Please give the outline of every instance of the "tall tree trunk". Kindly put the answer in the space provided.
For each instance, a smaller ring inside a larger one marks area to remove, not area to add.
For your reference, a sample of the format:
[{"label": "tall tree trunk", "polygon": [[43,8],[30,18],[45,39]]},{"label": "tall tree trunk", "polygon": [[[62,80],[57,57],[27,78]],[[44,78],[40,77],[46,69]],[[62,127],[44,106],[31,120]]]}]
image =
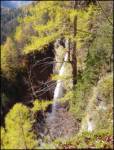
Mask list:
[{"label": "tall tree trunk", "polygon": [[21,130],[23,138],[24,146],[25,148],[23,149],[27,150],[27,148],[28,150],[26,141],[24,131],[22,123],[22,119],[20,111],[19,113],[20,125]]},{"label": "tall tree trunk", "polygon": [[[77,62],[76,49],[76,41],[74,41],[73,44],[72,59],[72,71],[73,81],[73,85],[74,87],[77,83]],[[74,19],[73,30],[73,35],[75,39],[77,32],[77,16],[75,15]],[[74,9],[78,8],[77,7],[78,1],[75,0],[74,3]]]},{"label": "tall tree trunk", "polygon": [[71,46],[71,42],[69,38],[68,41],[68,61],[71,62],[70,55],[71,57],[70,52]]}]

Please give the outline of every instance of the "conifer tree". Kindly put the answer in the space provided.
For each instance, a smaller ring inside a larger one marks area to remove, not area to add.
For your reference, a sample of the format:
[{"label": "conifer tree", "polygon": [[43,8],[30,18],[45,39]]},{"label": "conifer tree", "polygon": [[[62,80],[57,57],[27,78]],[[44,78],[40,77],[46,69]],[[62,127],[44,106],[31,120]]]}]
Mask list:
[{"label": "conifer tree", "polygon": [[5,138],[5,131],[3,127],[2,126],[0,130],[1,132],[1,137],[0,141],[1,149],[4,149],[4,145],[5,141],[4,142]]},{"label": "conifer tree", "polygon": [[33,122],[33,120],[31,118],[30,111],[27,107],[22,104],[16,104],[7,115],[6,118],[5,122],[6,124],[6,135],[4,141],[5,142],[4,144],[6,149],[35,149],[37,147],[38,143],[36,139],[35,133],[34,133],[32,128]]},{"label": "conifer tree", "polygon": [[[34,6],[32,5],[27,11],[29,15],[25,15],[25,17],[21,17],[18,19],[20,23],[19,27],[17,27],[16,32],[14,37],[15,37],[17,44],[16,49],[15,47],[15,43],[12,43],[12,39],[8,38],[4,46],[2,46],[2,70],[7,77],[15,75],[13,74],[15,73],[11,70],[15,70],[14,67],[15,69],[17,65],[17,61],[14,57],[20,55],[19,52],[20,50],[22,55],[23,48],[26,54],[31,53],[32,53],[37,50],[37,51],[41,50],[45,47],[47,47],[50,42],[54,41],[59,38],[63,37],[66,39],[70,39],[71,43],[75,43],[78,52],[86,40],[91,36],[87,34],[88,29],[89,29],[88,25],[91,18],[93,14],[95,9],[92,5],[88,8],[81,9],[73,8],[75,2],[77,3],[78,1],[44,1],[46,2],[40,1],[40,2],[36,2]],[[73,78],[76,80],[77,73],[76,73],[78,69],[77,69],[76,65],[78,62],[78,57],[76,53],[75,52],[72,56],[72,68],[74,68],[72,73],[73,73]],[[75,16],[79,17],[78,18],[77,20],[77,24],[74,25]],[[74,37],[74,33],[73,29],[77,28],[76,34]],[[77,82],[73,80],[74,84]],[[73,56],[76,55],[74,60]],[[10,73],[14,73],[12,74],[10,76]],[[73,65],[74,64],[75,64],[75,68]],[[75,49],[75,45],[74,48],[72,49]]]},{"label": "conifer tree", "polygon": [[16,49],[16,46],[13,40],[9,37],[8,37],[6,42],[5,44],[1,46],[1,69],[4,75],[9,79],[14,78],[15,76],[16,71],[15,73],[15,71],[18,65],[18,57]]},{"label": "conifer tree", "polygon": [[73,49],[71,54],[72,54],[72,58],[71,63],[72,61],[72,66],[73,72],[72,70],[73,80],[73,81],[74,86],[77,82],[77,63],[78,59],[77,52],[75,51],[79,51],[83,45],[86,40],[90,37],[91,33],[90,33],[88,37],[89,23],[89,22],[91,18],[95,11],[94,7],[91,4],[89,8],[81,9],[77,9],[78,3],[78,1],[63,1],[65,2],[59,1],[47,1],[45,2],[41,1],[32,8],[30,9],[31,15],[26,17],[22,20],[20,18],[20,23],[26,25],[30,24],[35,33],[30,36],[28,41],[24,46],[24,53],[29,54],[27,53],[32,53],[35,51],[39,51],[48,46],[48,44],[54,41],[59,38],[63,38],[67,40],[69,39],[72,46],[68,49]]}]

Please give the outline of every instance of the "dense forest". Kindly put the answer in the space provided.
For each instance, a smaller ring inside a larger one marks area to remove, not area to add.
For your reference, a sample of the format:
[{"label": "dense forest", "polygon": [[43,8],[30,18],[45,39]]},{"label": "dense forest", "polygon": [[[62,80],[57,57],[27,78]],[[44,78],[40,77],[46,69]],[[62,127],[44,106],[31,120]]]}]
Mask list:
[{"label": "dense forest", "polygon": [[69,1],[34,1],[27,5],[15,9],[2,7],[1,10],[1,141],[0,139],[1,149],[84,149],[92,148],[101,149],[113,149],[113,75],[113,53],[112,49],[113,29],[113,1],[83,0],[77,1],[71,0]]}]

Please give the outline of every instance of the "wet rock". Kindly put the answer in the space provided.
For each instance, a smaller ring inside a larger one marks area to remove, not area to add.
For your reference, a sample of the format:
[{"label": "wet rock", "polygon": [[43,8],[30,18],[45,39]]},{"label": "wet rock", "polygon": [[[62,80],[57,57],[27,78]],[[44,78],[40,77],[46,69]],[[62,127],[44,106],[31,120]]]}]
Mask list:
[{"label": "wet rock", "polygon": [[48,128],[49,134],[52,140],[53,139],[58,138],[58,137],[62,137],[67,138],[73,135],[74,134],[76,134],[79,130],[79,122],[76,121],[76,118],[75,120],[71,113],[68,112],[63,109],[61,109],[57,111],[56,112],[53,116],[53,114],[51,114],[47,117],[46,122]]}]

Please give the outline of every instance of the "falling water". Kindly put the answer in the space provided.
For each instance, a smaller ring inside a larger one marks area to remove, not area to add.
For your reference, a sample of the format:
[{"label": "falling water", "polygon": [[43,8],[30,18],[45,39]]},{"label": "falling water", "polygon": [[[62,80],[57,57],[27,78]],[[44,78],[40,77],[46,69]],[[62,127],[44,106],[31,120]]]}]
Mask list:
[{"label": "falling water", "polygon": [[94,131],[93,130],[93,125],[91,120],[88,120],[87,125],[87,130],[90,132]]},{"label": "falling water", "polygon": [[107,109],[106,106],[105,107],[102,103],[100,106],[99,104],[99,109],[102,110],[106,110]]},{"label": "falling water", "polygon": [[[53,114],[56,110],[57,104],[58,99],[63,97],[64,95],[64,90],[63,81],[62,80],[58,80],[57,83],[56,87],[55,88],[54,94],[53,101],[54,102],[52,108],[52,112]],[[64,59],[64,61],[59,72],[59,76],[63,76],[65,71],[65,66],[66,62],[68,59],[68,53],[66,53]]]}]

